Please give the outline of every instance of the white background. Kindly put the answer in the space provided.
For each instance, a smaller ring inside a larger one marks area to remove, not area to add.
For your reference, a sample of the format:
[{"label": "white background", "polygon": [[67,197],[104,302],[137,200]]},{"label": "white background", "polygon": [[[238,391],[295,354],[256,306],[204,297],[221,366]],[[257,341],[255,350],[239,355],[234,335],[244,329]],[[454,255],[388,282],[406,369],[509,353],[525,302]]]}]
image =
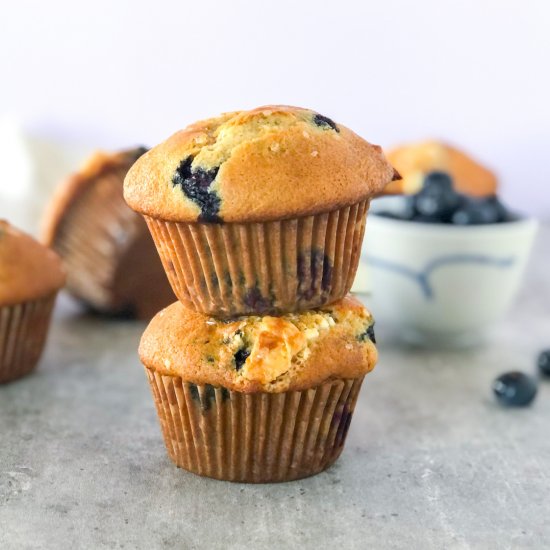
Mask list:
[{"label": "white background", "polygon": [[11,115],[33,134],[92,147],[124,147],[135,144],[154,144],[192,121],[224,111],[271,103],[286,103],[311,107],[354,129],[365,138],[386,147],[409,140],[438,136],[460,145],[500,173],[505,198],[517,208],[550,218],[550,180],[548,155],[550,141],[550,0],[468,0],[445,2],[441,0],[313,1],[221,1],[169,2],[162,0],[134,2],[54,0],[0,2],[0,115]]}]

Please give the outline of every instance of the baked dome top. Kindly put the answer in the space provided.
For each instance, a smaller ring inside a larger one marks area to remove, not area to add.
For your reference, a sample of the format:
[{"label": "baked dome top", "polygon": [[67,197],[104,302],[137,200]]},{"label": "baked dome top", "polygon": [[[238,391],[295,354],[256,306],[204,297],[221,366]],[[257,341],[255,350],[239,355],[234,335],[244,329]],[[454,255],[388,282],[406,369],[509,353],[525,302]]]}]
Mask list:
[{"label": "baked dome top", "polygon": [[20,231],[12,226],[6,220],[0,220],[0,306],[13,305],[32,300],[43,298],[60,289],[65,284],[65,274],[60,259],[55,252],[47,248],[27,234]]},{"label": "baked dome top", "polygon": [[358,378],[373,369],[377,360],[377,351],[374,344],[373,318],[357,299],[349,296],[333,304],[320,309],[280,316],[244,316],[227,321],[216,319],[185,308],[178,301],[157,314],[143,334],[139,350],[141,360],[146,366],[164,374],[178,376],[187,382],[225,387],[230,390],[246,392],[277,392],[306,389],[317,385],[330,378]]},{"label": "baked dome top", "polygon": [[218,117],[197,122],[176,133],[141,157],[131,168],[125,180],[125,199],[134,210],[151,217],[177,222],[242,222],[265,221],[310,215],[343,207],[379,193],[396,175],[379,146],[370,144],[347,128],[311,110],[295,107],[271,105],[245,111],[226,113]]}]

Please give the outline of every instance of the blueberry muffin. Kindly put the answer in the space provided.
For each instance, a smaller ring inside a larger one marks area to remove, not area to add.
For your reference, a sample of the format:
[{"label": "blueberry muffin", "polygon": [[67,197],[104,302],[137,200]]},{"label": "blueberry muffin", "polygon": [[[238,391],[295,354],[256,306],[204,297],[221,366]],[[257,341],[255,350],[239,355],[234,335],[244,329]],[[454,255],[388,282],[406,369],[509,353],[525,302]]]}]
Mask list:
[{"label": "blueberry muffin", "polygon": [[219,479],[247,482],[270,482],[297,479],[318,473],[332,464],[342,451],[359,391],[364,377],[376,365],[377,353],[374,343],[373,318],[355,298],[347,297],[321,309],[279,316],[244,316],[225,321],[185,308],[178,301],[156,315],[143,335],[139,352],[151,386],[169,456],[178,466],[198,474]]},{"label": "blueberry muffin", "polygon": [[447,172],[453,180],[456,191],[474,197],[492,196],[496,194],[497,188],[497,178],[492,172],[477,162],[465,153],[447,144],[436,141],[427,141],[409,144],[388,151],[388,159],[401,175],[402,179],[391,184],[387,187],[386,192],[414,194],[421,190],[425,177],[431,172]]},{"label": "blueberry muffin", "polygon": [[47,336],[54,303],[58,292],[65,282],[65,274],[58,256],[26,234],[15,229],[4,220],[0,220],[0,384],[25,376],[34,369],[41,355]]},{"label": "blueberry muffin", "polygon": [[148,319],[175,299],[150,235],[142,218],[128,207],[123,198],[123,180],[130,166],[146,151],[142,148],[115,153],[95,153],[79,171],[69,177],[60,186],[50,205],[43,224],[43,241],[60,255],[68,272],[67,290],[91,309],[104,314]]},{"label": "blueberry muffin", "polygon": [[126,176],[124,194],[129,206],[145,216],[176,295],[183,304],[207,314],[227,317],[252,313],[275,313],[306,310],[336,301],[349,292],[357,267],[370,197],[380,194],[396,174],[378,146],[370,144],[345,127],[311,110],[285,106],[267,106],[248,111],[233,112],[188,126],[145,154],[135,163]]}]

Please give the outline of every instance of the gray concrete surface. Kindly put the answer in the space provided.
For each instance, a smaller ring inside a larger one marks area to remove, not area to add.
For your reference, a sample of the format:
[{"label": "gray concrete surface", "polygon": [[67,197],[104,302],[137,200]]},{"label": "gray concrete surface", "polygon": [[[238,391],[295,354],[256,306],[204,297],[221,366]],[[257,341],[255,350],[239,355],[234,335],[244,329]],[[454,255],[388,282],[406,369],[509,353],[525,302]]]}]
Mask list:
[{"label": "gray concrete surface", "polygon": [[526,283],[515,310],[495,330],[491,343],[471,351],[434,352],[402,347],[389,327],[379,327],[381,362],[365,382],[344,454],[334,468],[314,478],[280,485],[249,486],[202,479],[174,467],[167,458],[146,380],[135,352],[144,324],[101,320],[79,314],[66,297],[60,302],[48,347],[38,372],[27,379],[0,388],[0,549],[151,549],[326,548],[359,549],[550,548],[550,382],[543,383],[533,407],[507,411],[494,404],[489,387],[494,376],[509,369],[533,370],[536,353],[550,344],[550,226],[540,236]]}]

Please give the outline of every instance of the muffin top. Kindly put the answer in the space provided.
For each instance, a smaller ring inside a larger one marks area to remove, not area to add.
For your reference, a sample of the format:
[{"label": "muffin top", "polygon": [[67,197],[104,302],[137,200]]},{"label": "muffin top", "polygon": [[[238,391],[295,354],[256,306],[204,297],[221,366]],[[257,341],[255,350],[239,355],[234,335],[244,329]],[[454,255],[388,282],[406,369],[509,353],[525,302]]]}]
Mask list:
[{"label": "muffin top", "polygon": [[12,305],[45,297],[60,289],[65,284],[65,274],[59,258],[56,253],[42,245],[30,236],[14,228],[6,221],[0,219],[0,306]]},{"label": "muffin top", "polygon": [[278,392],[306,389],[317,385],[330,378],[357,378],[373,369],[377,360],[377,351],[374,344],[373,318],[358,300],[349,296],[323,309],[289,314],[280,317],[264,316],[245,316],[226,321],[219,320],[185,308],[178,302],[158,313],[143,334],[139,350],[140,358],[146,366],[164,374],[178,376],[189,383],[218,385],[239,392]]},{"label": "muffin top", "polygon": [[53,245],[67,210],[89,187],[102,178],[110,177],[117,179],[122,187],[125,176],[131,166],[147,149],[143,147],[139,147],[114,153],[98,151],[89,158],[79,170],[69,176],[57,189],[44,217],[42,225],[42,241],[49,246]]},{"label": "muffin top", "polygon": [[396,181],[387,187],[386,192],[390,192],[413,194],[421,189],[423,180],[426,174],[433,171],[441,171],[449,173],[453,178],[455,190],[468,195],[481,197],[495,194],[497,189],[497,178],[492,172],[478,163],[465,153],[447,144],[434,140],[408,144],[388,151],[388,158],[398,171],[402,177],[401,181]]},{"label": "muffin top", "polygon": [[128,173],[125,182],[125,199],[133,209],[151,217],[178,222],[260,222],[316,214],[352,204],[380,192],[397,175],[385,158],[380,147],[367,142],[345,127],[311,110],[286,106],[266,106],[249,111],[226,113],[218,117],[198,122],[178,132],[140,158]]}]

